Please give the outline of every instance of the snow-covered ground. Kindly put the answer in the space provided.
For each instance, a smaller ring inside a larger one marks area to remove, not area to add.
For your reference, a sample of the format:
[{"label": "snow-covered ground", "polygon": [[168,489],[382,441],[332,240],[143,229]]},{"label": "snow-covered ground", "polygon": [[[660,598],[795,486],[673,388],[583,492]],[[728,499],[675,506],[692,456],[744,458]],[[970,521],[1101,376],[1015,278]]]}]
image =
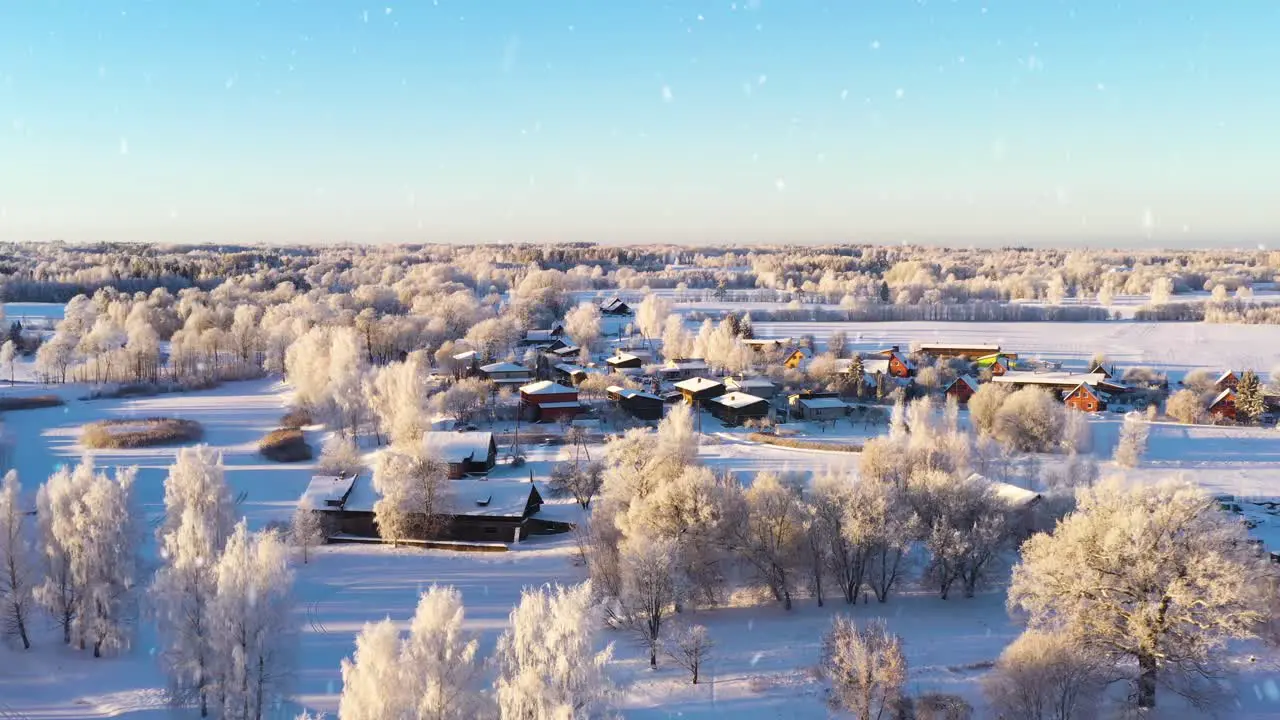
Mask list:
[{"label": "snow-covered ground", "polygon": [[[624,687],[621,705],[626,718],[709,718],[732,714],[747,719],[827,716],[822,682],[815,677],[822,635],[833,612],[848,612],[862,619],[881,615],[905,641],[912,694],[935,690],[963,695],[981,709],[980,677],[1020,628],[1005,611],[1003,591],[997,588],[972,600],[939,601],[931,592],[910,590],[886,605],[847,606],[837,600],[821,608],[805,599],[789,614],[771,604],[702,611],[694,619],[707,626],[718,647],[704,683],[694,687],[670,664],[650,672],[645,654],[628,636],[605,633],[602,640],[618,643],[612,674]],[[348,545],[323,547],[298,573],[296,616],[300,645],[295,683],[297,705],[334,714],[341,685],[339,662],[352,651],[354,635],[364,623],[388,617],[407,625],[420,590],[433,583],[455,585],[464,596],[468,626],[482,637],[482,653],[490,652],[524,586],[583,580],[570,536],[534,538],[505,553],[462,553]],[[232,493],[244,497],[239,509],[255,528],[287,519],[311,474],[311,464],[282,465],[262,460],[255,445],[283,413],[289,390],[273,380],[232,383],[211,391],[133,399],[82,401],[84,387],[56,388],[69,401],[65,407],[9,413],[3,420],[25,488],[31,490],[61,464],[74,462],[82,455],[77,440],[81,425],[99,419],[170,415],[202,422],[208,443],[223,452]],[[859,349],[922,341],[997,342],[1014,352],[1080,365],[1099,350],[1122,364],[1154,364],[1177,372],[1196,367],[1270,367],[1280,361],[1280,337],[1266,327],[1116,322],[1023,324],[917,323],[846,324],[758,323],[759,337],[815,335],[820,341],[842,328]],[[35,651],[22,654],[0,648],[0,718],[167,717],[153,635],[144,621],[131,653],[98,661],[60,647],[42,622]],[[1130,476],[1146,480],[1181,474],[1213,491],[1261,500],[1280,499],[1280,432],[1274,430],[1156,425],[1146,461]],[[806,474],[857,468],[857,453],[789,449],[757,444],[707,418],[699,459],[713,467],[746,474],[768,469]],[[165,472],[174,448],[96,452],[98,465],[139,465],[137,505],[148,527],[160,520]],[[1225,709],[1234,717],[1274,717],[1280,710],[1275,661],[1265,658],[1257,663],[1242,662],[1232,680],[1240,706]],[[532,472],[541,478],[568,448],[533,446],[526,469],[499,468],[494,479]],[[833,427],[808,429],[813,438],[857,442],[878,431],[843,421]],[[1108,414],[1092,418],[1098,455],[1110,456],[1121,418]],[[1257,536],[1280,551],[1280,518],[1257,512]],[[563,502],[550,510],[558,517],[577,511]],[[154,544],[148,533],[143,556],[154,562]],[[37,386],[20,387],[10,392],[46,392]],[[293,708],[280,708],[279,717],[292,717]]]}]

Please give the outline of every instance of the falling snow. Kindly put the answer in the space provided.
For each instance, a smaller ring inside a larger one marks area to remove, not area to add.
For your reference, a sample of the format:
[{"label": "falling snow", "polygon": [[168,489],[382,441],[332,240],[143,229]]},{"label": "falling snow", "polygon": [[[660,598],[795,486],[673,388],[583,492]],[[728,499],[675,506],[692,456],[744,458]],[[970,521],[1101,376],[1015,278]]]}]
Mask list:
[{"label": "falling snow", "polygon": [[673,93],[670,87],[666,85],[664,85],[661,90],[661,93],[663,101],[669,103],[673,101]]}]

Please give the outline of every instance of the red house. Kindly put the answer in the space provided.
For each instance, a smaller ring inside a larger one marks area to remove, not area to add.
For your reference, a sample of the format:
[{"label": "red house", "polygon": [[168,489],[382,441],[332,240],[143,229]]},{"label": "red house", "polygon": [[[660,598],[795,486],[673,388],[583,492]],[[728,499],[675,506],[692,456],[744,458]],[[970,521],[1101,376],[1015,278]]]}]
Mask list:
[{"label": "red house", "polygon": [[970,376],[966,375],[957,378],[946,388],[945,393],[947,396],[956,398],[959,404],[967,404],[968,400],[976,393],[979,386],[978,381]]},{"label": "red house", "polygon": [[1002,357],[1000,357],[991,363],[990,368],[992,376],[1004,376],[1009,370],[1008,360]]},{"label": "red house", "polygon": [[[894,346],[875,355],[887,361],[887,374],[892,377],[899,378],[907,378],[914,375],[916,368],[913,362],[904,354],[900,350],[899,346]],[[867,375],[874,374],[867,371]]]},{"label": "red house", "polygon": [[541,381],[520,387],[520,403],[522,413],[528,418],[536,422],[552,422],[567,418],[571,419],[577,415],[581,408],[579,403],[577,390],[551,381]]},{"label": "red house", "polygon": [[1221,419],[1232,420],[1236,420],[1236,392],[1234,388],[1230,387],[1225,387],[1214,399],[1209,405],[1208,410],[1210,415]]},{"label": "red house", "polygon": [[1215,390],[1220,392],[1228,389],[1235,390],[1238,388],[1239,380],[1237,374],[1232,371],[1228,370],[1217,378],[1214,385]]},{"label": "red house", "polygon": [[1107,405],[1106,401],[1102,394],[1094,387],[1082,382],[1067,394],[1064,402],[1069,407],[1082,412],[1098,412],[1106,409]]}]

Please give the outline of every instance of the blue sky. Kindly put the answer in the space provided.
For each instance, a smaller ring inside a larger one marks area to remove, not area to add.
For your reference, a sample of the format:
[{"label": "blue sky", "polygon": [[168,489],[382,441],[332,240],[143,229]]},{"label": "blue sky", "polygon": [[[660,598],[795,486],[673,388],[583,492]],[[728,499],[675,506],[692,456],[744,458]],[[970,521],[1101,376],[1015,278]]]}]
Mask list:
[{"label": "blue sky", "polygon": [[1258,243],[1280,238],[1280,5],[1273,1],[841,0],[646,1],[642,0],[416,0],[412,2],[177,0],[10,0],[0,4],[0,240],[295,241],[839,241],[1062,242],[1172,245]]}]

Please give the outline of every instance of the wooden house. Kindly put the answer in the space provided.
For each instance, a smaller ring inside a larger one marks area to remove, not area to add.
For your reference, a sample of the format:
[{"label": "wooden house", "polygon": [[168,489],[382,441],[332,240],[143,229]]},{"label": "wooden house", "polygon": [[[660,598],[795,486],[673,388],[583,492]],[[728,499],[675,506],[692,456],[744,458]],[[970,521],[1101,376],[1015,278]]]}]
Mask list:
[{"label": "wooden house", "polygon": [[784,367],[791,369],[799,369],[807,360],[810,354],[803,348],[794,348],[789,350],[785,351],[781,361]]},{"label": "wooden house", "polygon": [[479,355],[474,349],[451,355],[451,362],[453,373],[456,377],[473,377],[479,373]]},{"label": "wooden house", "polygon": [[1009,361],[1003,358],[996,358],[988,367],[993,377],[1002,376],[1010,372],[1013,368]]},{"label": "wooden house", "polygon": [[423,442],[428,457],[436,457],[448,464],[450,479],[457,479],[468,476],[487,475],[496,464],[497,452],[496,440],[491,432],[459,432],[429,431],[424,433]]},{"label": "wooden house", "polygon": [[962,358],[973,360],[993,354],[1000,353],[1000,346],[989,344],[939,343],[921,343],[918,347],[919,354],[927,356],[942,358]]},{"label": "wooden house", "polygon": [[507,385],[516,386],[530,382],[533,378],[534,374],[532,370],[522,365],[508,362],[497,362],[484,365],[479,367],[480,374],[495,385]]},{"label": "wooden house", "polygon": [[546,353],[559,362],[564,362],[578,357],[582,351],[582,347],[571,344],[566,344],[566,345],[547,350]]},{"label": "wooden house", "polygon": [[1108,379],[1112,378],[1112,373],[1107,369],[1103,363],[1097,363],[1087,372],[1090,374],[1096,374],[1101,375],[1105,378]]},{"label": "wooden house", "polygon": [[726,425],[741,425],[748,419],[768,417],[770,410],[769,400],[740,392],[732,392],[714,397],[706,401],[705,406],[710,413]]},{"label": "wooden house", "polygon": [[1239,379],[1238,374],[1231,370],[1227,370],[1216,379],[1214,385],[1214,389],[1219,392],[1229,389],[1234,390],[1238,389]]},{"label": "wooden house", "polygon": [[725,381],[725,386],[728,391],[741,392],[767,399],[772,399],[776,393],[777,387],[773,382],[765,378],[730,378]]},{"label": "wooden house", "polygon": [[631,308],[623,301],[619,298],[615,296],[600,304],[599,308],[602,315],[611,316],[628,316],[632,314]]},{"label": "wooden house", "polygon": [[663,399],[655,394],[617,386],[610,386],[606,391],[606,395],[609,400],[615,403],[626,412],[637,419],[648,421],[657,421],[662,419],[664,404]]},{"label": "wooden house", "polygon": [[718,381],[698,377],[675,383],[674,387],[681,392],[685,402],[691,405],[700,406],[707,400],[725,394],[725,386]]},{"label": "wooden house", "polygon": [[764,353],[783,350],[782,349],[791,345],[793,341],[789,338],[780,339],[775,338],[773,339],[747,339],[741,340],[741,343],[747,347],[759,353]]},{"label": "wooden house", "polygon": [[[568,524],[537,518],[544,499],[534,483],[461,479],[449,482],[443,502],[445,520],[430,534],[401,539],[417,541],[484,542],[503,543],[519,542],[530,535],[562,532],[572,528]],[[318,476],[313,478],[300,501],[314,508],[324,516],[324,526],[332,538],[380,538],[373,508],[379,497],[366,476],[331,477]]]},{"label": "wooden house", "polygon": [[960,405],[965,405],[969,400],[977,391],[979,387],[978,381],[971,376],[966,375],[958,377],[951,383],[947,387],[944,392],[949,397],[954,397]]},{"label": "wooden house", "polygon": [[1064,402],[1068,407],[1083,412],[1098,412],[1106,410],[1108,403],[1108,396],[1093,385],[1082,382],[1066,394]]},{"label": "wooden house", "polygon": [[1212,416],[1221,419],[1230,420],[1234,421],[1237,417],[1236,400],[1236,389],[1231,387],[1225,387],[1210,403],[1208,407],[1208,413]]},{"label": "wooden house", "polygon": [[575,387],[588,377],[585,369],[575,364],[567,363],[558,363],[552,367],[552,374],[556,382],[566,385]]},{"label": "wooden house", "polygon": [[605,362],[608,367],[613,370],[634,369],[640,369],[643,364],[643,359],[639,356],[631,353],[619,352],[613,356],[606,359]]},{"label": "wooden house", "polygon": [[681,358],[669,360],[658,372],[663,379],[671,381],[678,381],[696,377],[709,371],[709,367],[702,358]]},{"label": "wooden house", "polygon": [[577,390],[552,381],[543,380],[520,387],[520,403],[522,415],[535,422],[554,422],[563,419],[570,419],[577,415],[581,409]]},{"label": "wooden house", "polygon": [[1005,370],[1016,368],[1018,357],[1016,353],[1001,352],[997,352],[977,358],[975,362],[976,366],[980,369],[990,367],[996,364],[1002,364]]},{"label": "wooden house", "polygon": [[795,402],[793,408],[794,413],[797,418],[809,421],[830,421],[845,417],[849,414],[849,405],[837,397],[799,397]]}]

